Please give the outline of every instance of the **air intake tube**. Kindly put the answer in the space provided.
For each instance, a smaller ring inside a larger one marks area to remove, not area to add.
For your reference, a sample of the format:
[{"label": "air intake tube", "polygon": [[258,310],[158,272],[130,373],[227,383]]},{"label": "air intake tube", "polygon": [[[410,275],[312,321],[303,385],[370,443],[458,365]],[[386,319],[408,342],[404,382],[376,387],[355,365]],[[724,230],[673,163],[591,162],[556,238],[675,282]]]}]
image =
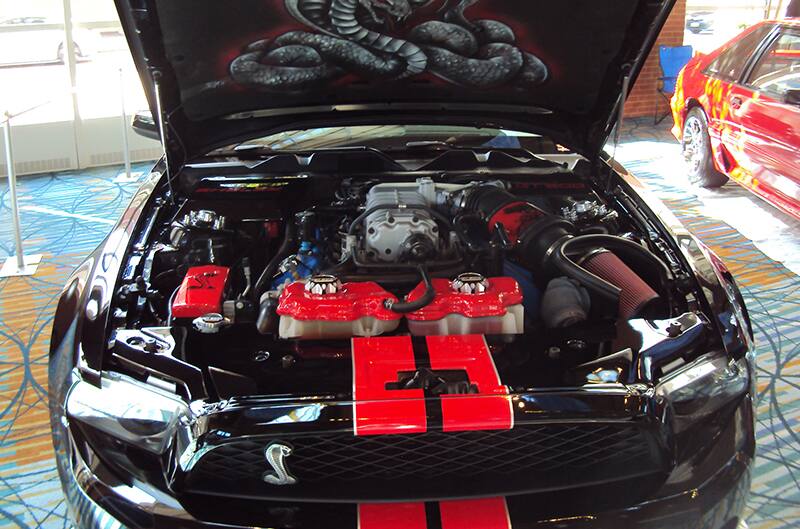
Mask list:
[{"label": "air intake tube", "polygon": [[663,288],[669,282],[669,271],[663,262],[645,248],[627,239],[610,235],[596,234],[575,236],[575,227],[566,219],[550,214],[494,185],[483,185],[470,190],[463,203],[465,209],[478,215],[485,220],[491,233],[501,229],[507,234],[512,254],[518,262],[531,270],[537,279],[544,281],[563,276],[576,280],[595,295],[618,307],[620,316],[628,319],[647,315],[653,307],[660,304],[660,297],[657,292],[624,263],[619,255],[657,267]]}]

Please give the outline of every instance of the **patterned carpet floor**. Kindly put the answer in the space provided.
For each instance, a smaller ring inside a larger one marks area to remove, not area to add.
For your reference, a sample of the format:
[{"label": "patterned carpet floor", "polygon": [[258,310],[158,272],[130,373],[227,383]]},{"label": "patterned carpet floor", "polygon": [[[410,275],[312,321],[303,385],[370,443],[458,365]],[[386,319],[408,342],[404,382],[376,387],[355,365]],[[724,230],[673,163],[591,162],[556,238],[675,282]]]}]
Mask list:
[{"label": "patterned carpet floor", "polygon": [[[758,456],[747,517],[751,529],[800,527],[800,325],[800,223],[768,206],[732,183],[714,192],[698,192],[687,185],[681,168],[679,148],[663,127],[654,128],[641,121],[628,123],[617,158],[652,189],[699,238],[716,251],[727,263],[741,285],[753,318],[758,342]],[[46,400],[47,355],[53,310],[65,278],[104,237],[133,194],[137,184],[114,183],[118,169],[99,169],[73,173],[62,173],[21,178],[19,188],[26,252],[45,255],[38,272],[34,277],[0,279],[0,528],[10,527],[55,529],[69,527],[52,456]],[[14,253],[7,184],[0,181],[0,260]],[[133,169],[147,172],[147,164]]]}]

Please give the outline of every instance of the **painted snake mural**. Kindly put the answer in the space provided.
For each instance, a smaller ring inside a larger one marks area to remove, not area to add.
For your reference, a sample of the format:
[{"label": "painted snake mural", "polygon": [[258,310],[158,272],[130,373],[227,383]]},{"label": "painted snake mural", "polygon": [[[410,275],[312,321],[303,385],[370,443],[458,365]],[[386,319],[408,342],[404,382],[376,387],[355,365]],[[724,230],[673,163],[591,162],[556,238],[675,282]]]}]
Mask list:
[{"label": "painted snake mural", "polygon": [[548,68],[538,57],[522,50],[516,45],[516,36],[509,26],[494,20],[468,20],[463,11],[479,0],[459,0],[454,6],[447,0],[437,19],[423,22],[410,29],[402,38],[388,34],[389,28],[401,25],[417,10],[427,5],[431,0],[285,0],[286,8],[295,20],[308,27],[308,31],[289,31],[275,38],[253,42],[230,65],[230,77],[237,83],[268,91],[307,91],[348,74],[354,74],[367,79],[396,80],[428,72],[451,83],[477,89],[508,85],[525,90],[542,83],[548,78]]}]

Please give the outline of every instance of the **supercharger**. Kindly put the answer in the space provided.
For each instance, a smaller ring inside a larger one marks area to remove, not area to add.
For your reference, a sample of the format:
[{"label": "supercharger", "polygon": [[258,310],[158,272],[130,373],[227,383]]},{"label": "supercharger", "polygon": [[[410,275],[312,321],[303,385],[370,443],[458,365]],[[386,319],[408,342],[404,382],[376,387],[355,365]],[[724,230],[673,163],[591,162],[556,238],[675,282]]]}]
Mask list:
[{"label": "supercharger", "polygon": [[449,241],[443,241],[435,217],[437,208],[444,206],[454,194],[463,190],[466,186],[457,184],[438,184],[428,178],[420,178],[416,182],[379,184],[371,188],[366,198],[366,211],[370,212],[365,219],[364,249],[369,260],[387,262],[391,263],[406,260],[420,261],[438,254]]}]

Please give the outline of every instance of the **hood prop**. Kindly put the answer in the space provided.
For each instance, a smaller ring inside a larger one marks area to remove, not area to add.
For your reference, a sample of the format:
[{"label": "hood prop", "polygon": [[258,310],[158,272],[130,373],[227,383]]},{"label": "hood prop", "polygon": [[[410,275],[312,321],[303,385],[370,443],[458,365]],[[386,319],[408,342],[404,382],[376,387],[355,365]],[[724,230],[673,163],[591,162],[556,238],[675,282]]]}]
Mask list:
[{"label": "hood prop", "polygon": [[[627,64],[623,66],[624,76],[622,80],[622,88],[620,96],[620,100],[618,106],[618,118],[614,132],[613,149],[611,159],[616,162],[617,149],[620,141],[621,130],[623,126],[626,101],[628,96],[630,85],[630,74],[631,66]],[[609,163],[609,175],[607,191],[610,191],[612,185],[614,169],[612,163]]]},{"label": "hood prop", "polygon": [[161,82],[162,75],[160,71],[156,70],[153,74],[154,86],[154,91],[156,102],[157,119],[164,157],[165,163],[165,171],[167,176],[166,180],[170,198],[172,205],[176,204],[174,191],[172,185],[172,177],[170,163],[169,151],[167,147],[168,143],[166,122],[167,118],[163,110],[161,92]]}]

